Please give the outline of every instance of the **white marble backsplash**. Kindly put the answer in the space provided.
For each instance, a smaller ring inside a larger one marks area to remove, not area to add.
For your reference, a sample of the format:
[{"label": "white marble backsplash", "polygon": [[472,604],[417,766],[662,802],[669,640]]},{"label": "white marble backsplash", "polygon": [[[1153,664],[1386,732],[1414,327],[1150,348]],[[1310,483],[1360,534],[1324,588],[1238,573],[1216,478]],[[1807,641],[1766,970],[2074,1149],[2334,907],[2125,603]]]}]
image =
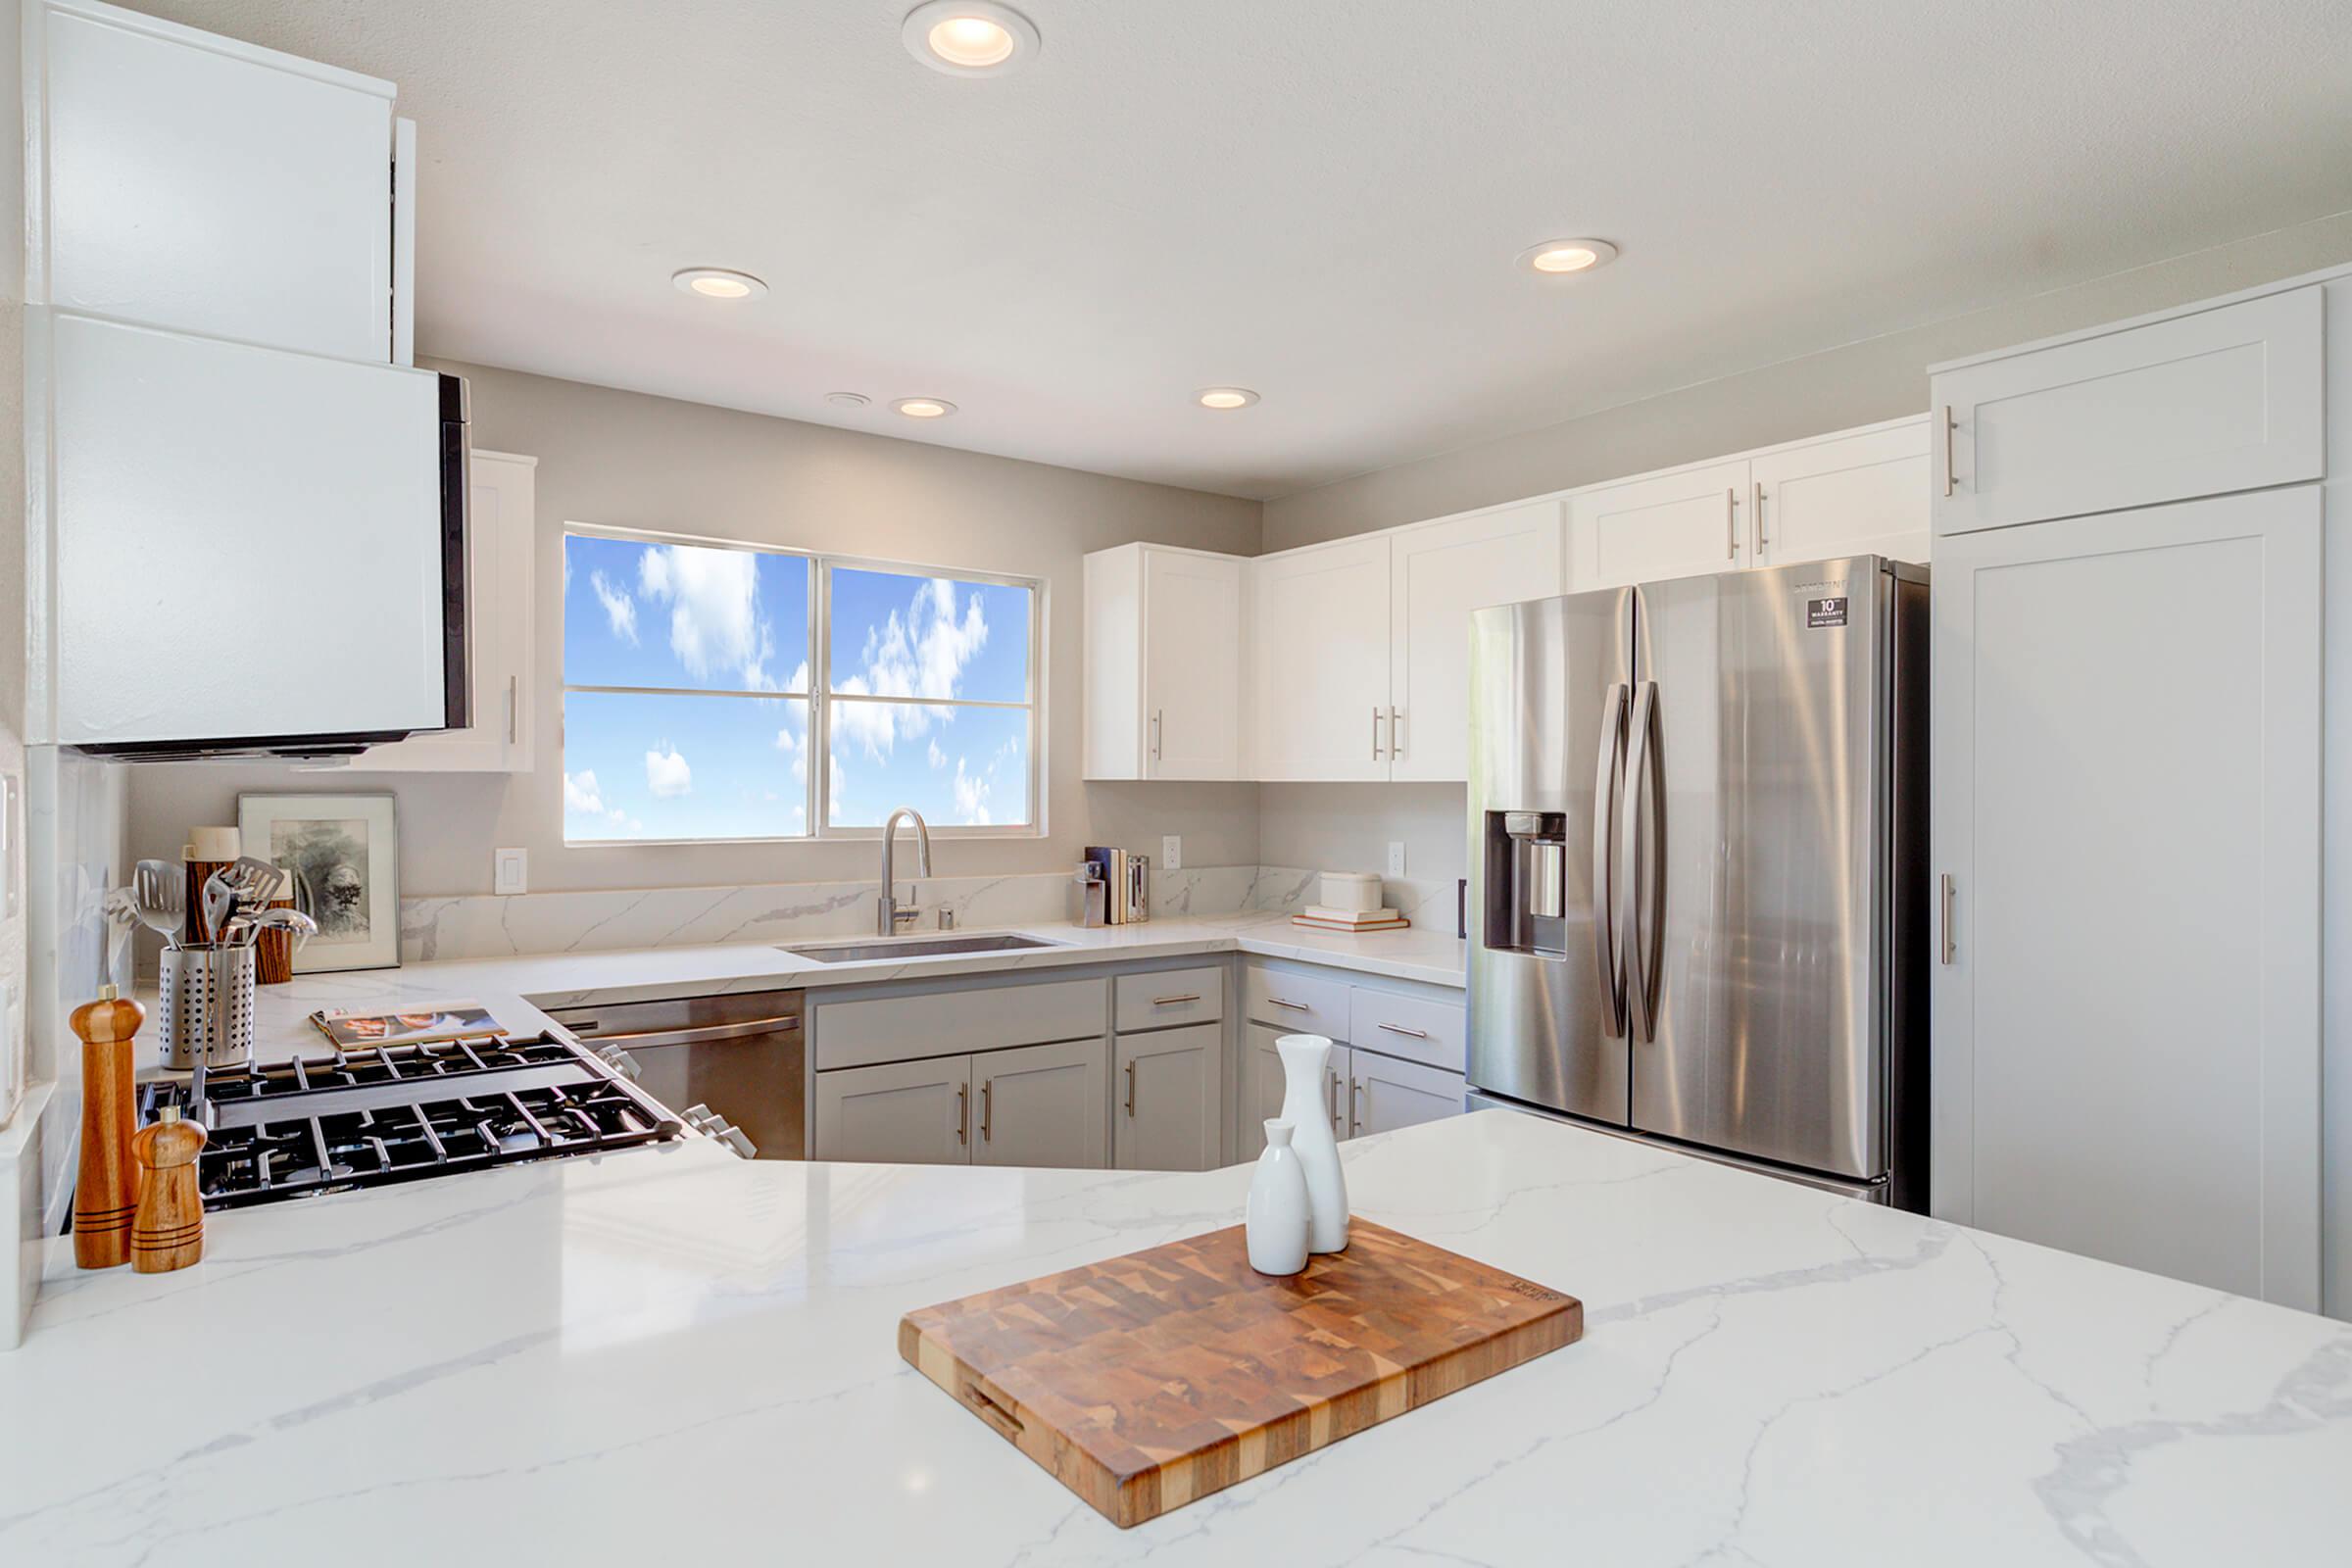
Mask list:
[{"label": "white marble backsplash", "polygon": [[[876,887],[871,880],[841,882],[413,898],[402,900],[402,957],[414,961],[855,936],[872,932]],[[1294,867],[1234,864],[1153,872],[1152,912],[1163,917],[1198,917],[1300,908],[1318,898],[1319,871]],[[957,928],[981,929],[1075,919],[1077,892],[1070,872],[913,880],[923,929],[933,927],[932,909],[952,909]],[[1388,903],[1416,920],[1453,929],[1453,884],[1388,883]]]}]

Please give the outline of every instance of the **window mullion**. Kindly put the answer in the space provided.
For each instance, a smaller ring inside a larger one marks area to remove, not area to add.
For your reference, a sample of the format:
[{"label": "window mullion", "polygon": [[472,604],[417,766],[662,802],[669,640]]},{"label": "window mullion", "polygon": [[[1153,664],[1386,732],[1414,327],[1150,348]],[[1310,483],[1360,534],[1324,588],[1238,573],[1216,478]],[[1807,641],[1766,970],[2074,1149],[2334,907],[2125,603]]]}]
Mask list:
[{"label": "window mullion", "polygon": [[809,837],[818,838],[829,836],[831,734],[830,673],[831,558],[811,557],[809,626],[812,675],[811,688],[807,808],[809,812]]}]

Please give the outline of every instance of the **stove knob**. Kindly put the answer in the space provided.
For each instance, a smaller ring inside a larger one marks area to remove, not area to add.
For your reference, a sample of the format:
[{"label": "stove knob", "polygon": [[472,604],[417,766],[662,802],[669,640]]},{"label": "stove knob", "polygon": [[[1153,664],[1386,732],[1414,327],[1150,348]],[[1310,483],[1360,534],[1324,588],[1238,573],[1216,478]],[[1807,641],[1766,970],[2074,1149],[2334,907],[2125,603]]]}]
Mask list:
[{"label": "stove knob", "polygon": [[630,1054],[618,1046],[607,1045],[596,1049],[596,1055],[622,1076],[633,1082],[641,1077],[641,1067]]}]

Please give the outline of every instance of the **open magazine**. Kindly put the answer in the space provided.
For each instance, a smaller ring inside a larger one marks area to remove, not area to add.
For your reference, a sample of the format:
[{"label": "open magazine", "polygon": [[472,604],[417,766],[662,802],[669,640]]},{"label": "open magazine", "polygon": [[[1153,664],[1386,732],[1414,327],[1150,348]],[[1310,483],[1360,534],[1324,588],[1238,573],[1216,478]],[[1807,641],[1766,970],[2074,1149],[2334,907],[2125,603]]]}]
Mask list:
[{"label": "open magazine", "polygon": [[312,1013],[311,1021],[338,1050],[345,1051],[496,1037],[504,1030],[484,1006],[470,1001],[432,1004],[392,1011],[361,1012],[330,1008]]}]

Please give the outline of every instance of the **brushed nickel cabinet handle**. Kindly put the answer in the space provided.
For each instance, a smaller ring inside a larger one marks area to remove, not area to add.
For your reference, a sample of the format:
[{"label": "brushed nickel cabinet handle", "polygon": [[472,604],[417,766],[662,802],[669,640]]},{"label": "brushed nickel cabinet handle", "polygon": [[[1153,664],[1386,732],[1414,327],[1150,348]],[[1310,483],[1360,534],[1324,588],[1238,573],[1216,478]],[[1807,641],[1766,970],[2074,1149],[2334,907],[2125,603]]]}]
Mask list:
[{"label": "brushed nickel cabinet handle", "polygon": [[1358,1107],[1365,1090],[1364,1081],[1351,1078],[1349,1089],[1349,1129],[1350,1137],[1360,1131],[1363,1123]]},{"label": "brushed nickel cabinet handle", "polygon": [[1955,455],[1955,441],[1956,421],[1952,405],[1943,405],[1941,413],[1943,426],[1944,469],[1943,497],[1950,498],[1956,493]]},{"label": "brushed nickel cabinet handle", "polygon": [[1400,710],[1392,706],[1388,710],[1390,727],[1389,736],[1389,752],[1392,761],[1401,757],[1400,728]]},{"label": "brushed nickel cabinet handle", "polygon": [[1738,497],[1737,487],[1727,487],[1727,559],[1736,561],[1738,553],[1738,520],[1737,516]]},{"label": "brushed nickel cabinet handle", "polygon": [[1383,1021],[1376,1024],[1378,1029],[1416,1039],[1425,1040],[1431,1038],[1426,1031],[1391,1023]]},{"label": "brushed nickel cabinet handle", "polygon": [[1132,1119],[1135,1114],[1136,1093],[1136,1061],[1130,1060],[1124,1067],[1126,1089],[1125,1093],[1124,1109],[1127,1116]]},{"label": "brushed nickel cabinet handle", "polygon": [[1295,1010],[1312,1010],[1309,1004],[1269,995],[1266,999],[1268,1004]]},{"label": "brushed nickel cabinet handle", "polygon": [[1954,926],[1955,886],[1953,877],[1946,873],[1939,876],[1939,963],[1945,967],[1955,962],[1956,941]]},{"label": "brushed nickel cabinet handle", "polygon": [[1336,1071],[1327,1071],[1326,1084],[1327,1118],[1336,1132],[1344,1130],[1338,1104],[1339,1078]]},{"label": "brushed nickel cabinet handle", "polygon": [[968,1084],[960,1084],[956,1090],[957,1119],[956,1129],[959,1147],[968,1143],[968,1101],[969,1091]]},{"label": "brushed nickel cabinet handle", "polygon": [[983,1082],[981,1094],[981,1104],[982,1108],[980,1129],[981,1137],[984,1142],[992,1141],[993,1079],[987,1079]]},{"label": "brushed nickel cabinet handle", "polygon": [[1154,710],[1152,716],[1152,754],[1153,760],[1164,760],[1164,710]]},{"label": "brushed nickel cabinet handle", "polygon": [[1765,487],[1758,481],[1752,485],[1751,512],[1751,532],[1753,543],[1750,562],[1760,562],[1765,547],[1768,542],[1763,523]]},{"label": "brushed nickel cabinet handle", "polygon": [[1382,712],[1380,708],[1374,707],[1371,710],[1371,756],[1373,760],[1381,760],[1383,756],[1380,735],[1380,727]]},{"label": "brushed nickel cabinet handle", "polygon": [[507,698],[508,731],[507,740],[511,746],[518,743],[519,716],[518,676],[510,674]]},{"label": "brushed nickel cabinet handle", "polygon": [[1154,1006],[1196,1003],[1201,1000],[1200,994],[1194,993],[1172,996],[1156,997],[1152,1001]]}]

